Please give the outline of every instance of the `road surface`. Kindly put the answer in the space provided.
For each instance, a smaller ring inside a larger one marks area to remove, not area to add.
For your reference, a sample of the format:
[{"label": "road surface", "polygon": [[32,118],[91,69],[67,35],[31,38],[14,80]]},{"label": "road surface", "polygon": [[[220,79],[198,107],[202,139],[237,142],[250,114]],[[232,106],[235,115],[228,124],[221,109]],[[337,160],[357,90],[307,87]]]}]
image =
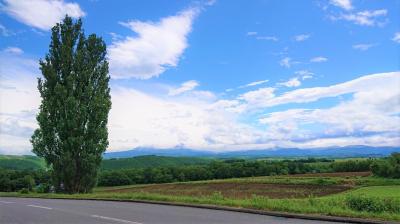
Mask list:
[{"label": "road surface", "polygon": [[310,224],[324,223],[328,224],[329,222],[312,221],[269,216],[226,211],[207,209],[176,206],[161,205],[140,203],[101,201],[79,200],[46,199],[17,198],[0,198],[0,224],[54,224],[58,223],[67,224],[148,224],[241,224],[271,223]]}]

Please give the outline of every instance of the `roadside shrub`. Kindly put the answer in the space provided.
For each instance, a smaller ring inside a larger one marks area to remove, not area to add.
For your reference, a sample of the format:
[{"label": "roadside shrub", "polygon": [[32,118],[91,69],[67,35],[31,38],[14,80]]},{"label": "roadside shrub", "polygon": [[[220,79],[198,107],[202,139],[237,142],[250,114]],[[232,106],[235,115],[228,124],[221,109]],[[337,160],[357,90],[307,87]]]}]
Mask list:
[{"label": "roadside shrub", "polygon": [[52,187],[48,184],[44,183],[45,184],[41,184],[37,186],[35,190],[36,190],[37,193],[49,193],[51,188]]},{"label": "roadside shrub", "polygon": [[375,162],[371,164],[371,169],[374,175],[382,177],[396,178],[400,178],[400,153],[393,153],[390,157],[384,160],[374,161]]},{"label": "roadside shrub", "polygon": [[211,199],[214,201],[220,201],[224,200],[224,196],[223,195],[220,191],[216,191],[211,195]]},{"label": "roadside shrub", "polygon": [[385,198],[369,197],[365,195],[350,195],[346,197],[346,204],[350,209],[358,211],[362,211],[378,213],[385,212],[397,213],[400,212],[400,200],[389,198]]},{"label": "roadside shrub", "polygon": [[22,188],[19,192],[19,193],[24,194],[28,194],[29,193],[29,189],[25,188]]}]

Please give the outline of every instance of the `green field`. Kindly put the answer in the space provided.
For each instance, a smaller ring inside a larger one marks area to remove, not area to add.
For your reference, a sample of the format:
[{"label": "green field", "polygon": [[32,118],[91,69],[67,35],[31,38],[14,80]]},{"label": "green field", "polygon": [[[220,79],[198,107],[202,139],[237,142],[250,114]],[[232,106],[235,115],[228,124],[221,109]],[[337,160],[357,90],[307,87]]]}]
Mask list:
[{"label": "green field", "polygon": [[279,211],[309,214],[317,214],[375,219],[382,220],[393,220],[400,221],[400,180],[373,177],[367,172],[353,172],[347,173],[312,174],[261,177],[253,178],[241,178],[218,180],[160,184],[135,185],[114,187],[106,187],[96,188],[94,193],[73,195],[57,194],[41,194],[31,193],[27,194],[13,193],[0,193],[0,196],[38,197],[51,198],[92,198],[114,200],[122,199],[129,200],[144,200],[176,202],[194,204],[208,204],[247,208],[272,211]]}]

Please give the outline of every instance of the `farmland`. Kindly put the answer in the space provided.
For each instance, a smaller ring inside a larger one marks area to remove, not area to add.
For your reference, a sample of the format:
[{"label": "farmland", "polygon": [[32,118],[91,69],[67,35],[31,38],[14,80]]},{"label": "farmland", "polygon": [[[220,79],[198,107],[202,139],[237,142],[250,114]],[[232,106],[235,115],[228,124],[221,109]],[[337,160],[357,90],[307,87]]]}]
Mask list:
[{"label": "farmland", "polygon": [[400,220],[400,180],[375,177],[368,172],[350,172],[346,173],[308,174],[237,178],[218,180],[184,182],[180,183],[150,184],[108,187],[99,187],[91,194],[68,195],[62,194],[45,194],[31,193],[27,194],[13,193],[0,193],[0,196],[23,196],[51,198],[92,198],[112,200],[140,200],[163,201],[194,204],[207,204],[247,208],[272,211],[279,211],[309,214],[317,214],[388,220]]},{"label": "farmland", "polygon": [[336,161],[331,159],[318,159],[312,158],[289,160],[247,160],[239,159],[213,160],[207,159],[195,161],[193,165],[183,165],[187,159],[180,161],[176,159],[166,159],[177,163],[159,167],[119,169],[105,170],[101,172],[97,188],[91,193],[77,194],[50,193],[51,180],[48,171],[21,171],[3,170],[0,174],[0,188],[9,192],[0,193],[1,196],[56,198],[100,199],[113,200],[143,200],[150,201],[182,203],[193,205],[211,205],[305,214],[314,214],[400,221],[400,203],[399,154],[394,154],[389,157],[376,159],[349,159]]}]

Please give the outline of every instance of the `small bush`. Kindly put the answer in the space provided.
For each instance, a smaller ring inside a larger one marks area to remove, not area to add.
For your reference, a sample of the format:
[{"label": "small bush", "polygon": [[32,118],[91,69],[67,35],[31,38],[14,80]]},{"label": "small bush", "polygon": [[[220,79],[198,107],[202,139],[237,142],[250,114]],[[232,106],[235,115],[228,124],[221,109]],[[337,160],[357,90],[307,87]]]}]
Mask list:
[{"label": "small bush", "polygon": [[52,187],[48,184],[41,184],[36,188],[36,192],[39,193],[49,193],[51,188]]},{"label": "small bush", "polygon": [[19,193],[24,194],[28,194],[29,193],[29,189],[25,188],[22,188],[19,192]]},{"label": "small bush", "polygon": [[224,200],[224,197],[222,193],[218,191],[216,191],[211,195],[211,199],[214,201],[219,201]]},{"label": "small bush", "polygon": [[398,200],[390,198],[382,198],[370,197],[363,195],[350,195],[346,197],[346,204],[350,209],[358,211],[362,211],[378,213],[385,212],[397,213],[400,212],[400,200]]},{"label": "small bush", "polygon": [[331,179],[325,178],[315,178],[317,179],[313,180],[313,183],[319,185],[324,186],[337,184],[337,181]]}]

